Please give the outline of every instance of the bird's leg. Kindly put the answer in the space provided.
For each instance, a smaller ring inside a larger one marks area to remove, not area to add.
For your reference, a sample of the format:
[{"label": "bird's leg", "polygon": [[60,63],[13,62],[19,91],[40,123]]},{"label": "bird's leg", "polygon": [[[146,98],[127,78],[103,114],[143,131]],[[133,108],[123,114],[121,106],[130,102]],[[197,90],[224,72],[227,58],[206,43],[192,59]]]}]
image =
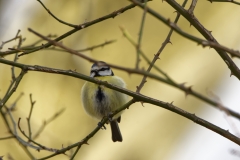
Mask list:
[{"label": "bird's leg", "polygon": [[114,120],[112,120],[113,116],[113,113],[111,112],[109,112],[107,116],[109,121],[110,122]]},{"label": "bird's leg", "polygon": [[104,117],[98,124],[99,127],[101,127],[101,129],[105,129],[106,131],[106,128],[103,122]]}]

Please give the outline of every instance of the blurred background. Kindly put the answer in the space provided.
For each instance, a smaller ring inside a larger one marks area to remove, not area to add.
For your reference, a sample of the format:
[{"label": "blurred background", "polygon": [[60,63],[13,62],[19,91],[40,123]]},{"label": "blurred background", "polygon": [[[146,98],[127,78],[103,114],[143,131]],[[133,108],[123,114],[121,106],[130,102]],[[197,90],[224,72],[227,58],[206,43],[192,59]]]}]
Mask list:
[{"label": "blurred background", "polygon": [[[120,125],[123,137],[123,143],[112,143],[109,125],[106,130],[99,131],[89,142],[80,149],[75,159],[91,160],[96,159],[111,160],[134,159],[143,160],[147,159],[156,160],[162,159],[169,160],[186,160],[191,159],[198,160],[227,159],[236,160],[240,157],[232,153],[235,151],[240,152],[239,146],[223,137],[176,114],[162,108],[147,104],[134,103],[123,115]],[[87,115],[81,106],[80,93],[84,81],[72,77],[36,72],[28,72],[24,77],[17,90],[7,103],[9,107],[23,91],[24,95],[17,104],[16,111],[13,112],[14,119],[22,118],[21,125],[23,130],[27,132],[27,119],[30,107],[29,93],[36,102],[32,115],[31,125],[34,134],[44,122],[61,109],[65,107],[65,112],[48,125],[36,141],[51,148],[61,148],[80,141],[94,129],[98,122]],[[178,83],[186,82],[187,87],[192,85],[194,90],[221,103],[240,113],[240,100],[239,96],[240,86],[239,80],[234,77],[230,77],[230,71],[214,49],[204,48],[191,41],[184,38],[174,32],[171,38],[172,45],[167,45],[156,64]],[[103,43],[108,40],[117,40],[114,44],[83,53],[93,58],[114,64],[131,68],[135,67],[136,50],[122,34],[118,26],[124,26],[137,42],[143,12],[140,8],[136,7],[112,19],[109,19],[73,34],[62,41],[63,44],[73,49],[79,49]],[[72,29],[69,27],[61,24],[51,17],[37,1],[19,0],[0,0],[0,41],[5,41],[15,36],[18,29],[22,30],[20,34],[27,39],[22,45],[31,44],[39,39],[39,38],[27,31],[28,27],[44,35],[52,34],[61,35]],[[166,102],[173,102],[177,106],[235,134],[239,134],[239,120],[227,116],[217,109],[191,96],[187,96],[181,91],[152,79],[148,79],[141,93]],[[212,31],[213,36],[223,45],[240,50],[240,38],[239,34],[240,22],[239,17],[240,13],[239,6],[229,3],[211,3],[207,1],[198,1],[194,13],[199,20],[207,29]],[[129,1],[93,0],[74,0],[68,1],[64,0],[52,1],[43,0],[43,2],[52,13],[64,21],[75,24],[80,24],[101,17],[129,4]],[[75,71],[88,75],[92,64],[78,57],[67,53],[48,50],[36,52],[19,58],[18,62],[31,65],[38,65]],[[150,15],[146,15],[141,49],[145,52],[150,60],[158,50],[168,34],[169,28]],[[0,156],[4,155],[5,160],[9,153],[14,160],[30,159],[15,139],[0,141]],[[147,5],[167,18],[174,20],[176,15],[175,11],[165,2],[154,0]],[[10,83],[11,77],[10,66],[0,64],[0,97],[3,97]],[[126,81],[128,89],[134,91],[141,81],[142,76],[135,75],[114,69],[114,73]],[[181,17],[178,24],[183,30],[198,37],[202,37],[187,20]],[[2,118],[0,118],[0,137],[5,137],[9,135],[6,127]],[[33,149],[29,149],[37,159],[52,153],[45,151],[38,152]],[[51,158],[55,160],[64,160],[69,158],[64,154]],[[16,40],[4,46],[2,51],[17,44]],[[141,57],[140,67],[145,69],[149,66]],[[5,56],[5,59],[13,60],[14,56]],[[240,66],[239,60],[234,58],[234,62]],[[177,0],[181,5],[184,0]],[[153,68],[152,73],[158,74]],[[186,8],[191,4],[190,0]]]}]

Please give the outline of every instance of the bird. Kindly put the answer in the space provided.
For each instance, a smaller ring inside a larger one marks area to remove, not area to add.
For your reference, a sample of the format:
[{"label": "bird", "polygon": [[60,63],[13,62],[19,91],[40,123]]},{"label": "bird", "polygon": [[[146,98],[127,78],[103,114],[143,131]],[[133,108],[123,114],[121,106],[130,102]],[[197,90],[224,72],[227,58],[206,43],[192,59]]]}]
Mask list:
[{"label": "bird", "polygon": [[[108,88],[102,85],[97,84],[90,82],[85,82],[85,83],[82,88],[81,93],[81,98],[83,107],[88,115],[89,115],[99,120],[106,116],[109,116],[112,112],[116,110],[122,106],[127,103],[128,98],[127,95],[117,91]],[[123,79],[117,76],[115,76],[108,64],[102,61],[98,61],[92,65],[90,73],[90,77],[103,81],[107,81],[107,83],[118,86],[119,87],[126,88],[126,84]],[[122,142],[123,140],[119,127],[118,122],[119,124],[121,120],[121,116],[122,112],[119,112],[110,119],[109,118],[110,128],[111,126],[112,140],[114,142]]]}]

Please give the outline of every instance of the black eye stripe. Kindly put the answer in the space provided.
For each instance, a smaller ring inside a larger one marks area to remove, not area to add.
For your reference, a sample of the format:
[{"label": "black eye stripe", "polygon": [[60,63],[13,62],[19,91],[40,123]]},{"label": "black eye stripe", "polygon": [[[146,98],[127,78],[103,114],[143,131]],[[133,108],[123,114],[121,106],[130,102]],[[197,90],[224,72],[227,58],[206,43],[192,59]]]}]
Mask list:
[{"label": "black eye stripe", "polygon": [[111,69],[109,67],[107,68],[103,68],[96,70],[91,70],[91,74],[93,72],[96,72],[103,71]]},{"label": "black eye stripe", "polygon": [[[103,67],[99,69],[93,69],[92,67],[92,71],[91,69],[90,74],[94,74],[93,77],[109,76],[114,76],[114,74],[112,70],[111,71],[110,67],[105,67],[107,66]],[[108,73],[110,74],[105,75],[107,74],[104,74],[100,73],[105,71],[108,71],[106,73],[110,72]]]},{"label": "black eye stripe", "polygon": [[97,71],[103,71],[111,69],[109,67],[107,68],[102,68]]}]

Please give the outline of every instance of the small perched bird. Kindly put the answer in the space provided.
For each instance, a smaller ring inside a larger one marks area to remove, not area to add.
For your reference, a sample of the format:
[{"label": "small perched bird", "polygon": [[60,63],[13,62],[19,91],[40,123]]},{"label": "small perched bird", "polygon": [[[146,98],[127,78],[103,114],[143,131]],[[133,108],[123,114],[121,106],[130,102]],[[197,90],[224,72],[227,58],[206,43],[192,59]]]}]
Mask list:
[{"label": "small perched bird", "polygon": [[[82,88],[81,94],[82,102],[84,108],[87,113],[91,116],[100,120],[101,119],[105,116],[109,116],[112,112],[116,110],[122,106],[127,102],[127,95],[126,95],[122,93],[94,83],[88,82],[86,82]],[[113,72],[109,66],[104,62],[100,61],[95,63],[91,66],[90,77],[92,77],[98,79],[102,81],[106,81],[110,84],[125,88],[126,86],[125,82],[119,77],[115,76]],[[117,141],[122,142],[122,136],[119,128],[118,123],[120,123],[121,117],[121,113],[123,112],[120,112],[114,116],[110,121],[110,123],[112,134],[112,138],[113,142]]]}]

